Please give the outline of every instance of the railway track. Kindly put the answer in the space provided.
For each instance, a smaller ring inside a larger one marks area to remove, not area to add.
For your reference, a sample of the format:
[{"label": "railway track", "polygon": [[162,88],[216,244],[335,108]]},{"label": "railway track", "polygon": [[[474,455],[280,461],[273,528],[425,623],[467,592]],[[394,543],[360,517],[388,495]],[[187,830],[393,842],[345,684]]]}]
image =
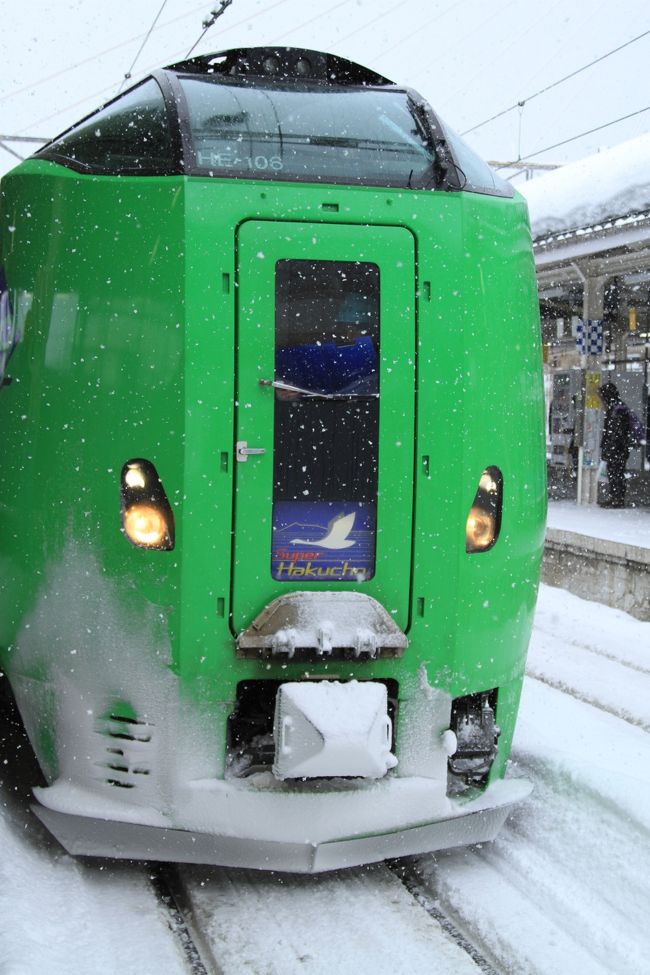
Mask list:
[{"label": "railway track", "polygon": [[502,975],[431,895],[419,876],[414,860],[403,860],[319,876],[267,874],[245,870],[169,866],[157,867],[151,874],[154,891],[167,914],[169,927],[175,935],[191,975],[325,975],[335,968],[340,975],[357,975],[371,966],[375,975],[416,975],[435,966],[436,975]]},{"label": "railway track", "polygon": [[[645,687],[647,666],[586,647],[571,647],[583,676],[581,687],[564,643],[556,641],[553,652],[538,639],[533,651],[514,756],[519,772],[536,781],[534,798],[514,814],[493,844],[311,877],[192,867],[165,869],[172,893],[170,926],[176,931],[193,975],[327,975],[358,975],[372,967],[374,975],[417,975],[435,970],[437,975],[554,975],[570,970],[609,975],[642,969],[646,937],[642,913],[650,907],[645,888],[650,866],[648,849],[650,788],[638,781],[637,764],[650,755]],[[636,795],[629,795],[628,783],[637,780]],[[595,856],[594,835],[600,838]]]},{"label": "railway track", "polygon": [[[152,971],[181,975],[336,975],[447,975],[564,975],[568,971],[602,975],[625,975],[646,970],[650,948],[648,876],[650,872],[650,736],[640,725],[646,718],[644,635],[633,622],[630,636],[610,624],[610,610],[595,618],[574,620],[572,631],[549,647],[534,637],[528,676],[513,750],[514,772],[535,781],[534,795],[514,812],[494,843],[324,875],[301,876],[201,867],[82,862],[66,856],[30,818],[30,773],[25,770],[24,743],[7,719],[1,748],[3,871],[6,878],[2,936],[5,963],[53,975],[119,971],[129,975]],[[571,621],[573,603],[556,620]],[[578,643],[583,633],[591,646]]]},{"label": "railway track", "polygon": [[220,970],[213,959],[212,954],[194,923],[191,908],[188,902],[178,865],[157,865],[150,873],[150,881],[155,895],[165,912],[168,925],[176,940],[188,966],[191,975],[220,975]]},{"label": "railway track", "polygon": [[566,642],[537,629],[533,636],[526,671],[528,677],[538,680],[580,701],[650,732],[650,668],[647,661],[623,659],[619,656],[603,653],[600,649]]},{"label": "railway track", "polygon": [[[635,903],[645,903],[637,867],[625,871],[620,865],[643,861],[643,875],[650,871],[650,856],[638,853],[647,846],[648,825],[615,776],[630,777],[630,768],[621,769],[616,734],[634,734],[641,750],[649,729],[646,661],[568,643],[539,630],[533,642],[527,684],[528,708],[524,708],[518,772],[537,781],[532,803],[514,814],[494,844],[316,876],[267,874],[254,871],[191,867],[165,867],[156,872],[155,886],[192,975],[332,975],[358,975],[372,966],[374,975],[428,972],[435,963],[436,975],[515,975],[562,972],[570,959],[574,970],[589,970],[592,975],[625,971],[634,954],[634,912],[628,909],[617,922],[626,933],[627,947],[600,944],[598,917],[615,912],[631,889]],[[547,714],[553,713],[562,728],[578,729],[575,742],[585,742],[579,781],[566,770],[557,747],[564,747],[566,736],[549,734],[547,744],[539,744],[540,718],[550,733]],[[598,747],[598,761],[609,769],[606,783],[599,767],[588,771],[593,730],[604,736]],[[594,830],[613,854],[592,857]],[[621,816],[628,822],[621,836]],[[566,863],[565,848],[572,851]]]},{"label": "railway track", "polygon": [[650,734],[650,721],[637,717],[626,708],[600,700],[594,696],[587,693],[582,693],[575,688],[568,685],[561,679],[551,677],[543,673],[530,670],[528,676],[543,683],[549,687],[569,695],[575,700],[588,705],[622,720],[633,726],[637,727]]}]

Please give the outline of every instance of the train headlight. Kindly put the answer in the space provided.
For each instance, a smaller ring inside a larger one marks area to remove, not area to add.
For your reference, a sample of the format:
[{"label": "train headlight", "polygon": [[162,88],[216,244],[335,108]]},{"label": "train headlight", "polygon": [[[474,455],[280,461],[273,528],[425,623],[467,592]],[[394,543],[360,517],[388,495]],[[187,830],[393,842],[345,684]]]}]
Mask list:
[{"label": "train headlight", "polygon": [[468,552],[483,551],[493,544],[495,537],[495,523],[492,515],[476,507],[472,507],[467,520],[466,531],[466,547]]},{"label": "train headlight", "polygon": [[168,536],[166,520],[160,510],[150,505],[144,504],[134,504],[124,514],[124,530],[128,538],[135,544],[143,547],[154,548],[163,547]]},{"label": "train headlight", "polygon": [[275,55],[270,55],[265,57],[262,63],[264,72],[268,75],[277,75],[280,73],[281,65],[280,59]]},{"label": "train headlight", "polygon": [[124,475],[124,479],[125,485],[129,488],[146,488],[146,477],[144,472],[139,464],[135,464],[131,462],[126,468]]},{"label": "train headlight", "polygon": [[498,491],[498,479],[493,475],[492,471],[497,470],[494,468],[488,468],[483,473],[479,481],[479,490],[493,494]]},{"label": "train headlight", "polygon": [[127,538],[136,546],[149,549],[170,550],[174,548],[174,517],[162,483],[153,464],[148,460],[136,459],[127,462],[122,468],[121,481],[121,495],[122,529]]},{"label": "train headlight", "polygon": [[295,71],[297,76],[302,77],[309,77],[312,72],[312,66],[309,60],[304,57],[300,57],[295,64]]},{"label": "train headlight", "polygon": [[469,512],[466,523],[466,552],[470,554],[487,551],[496,543],[500,532],[503,490],[503,480],[500,470],[493,465],[484,470],[481,475],[475,497]]}]

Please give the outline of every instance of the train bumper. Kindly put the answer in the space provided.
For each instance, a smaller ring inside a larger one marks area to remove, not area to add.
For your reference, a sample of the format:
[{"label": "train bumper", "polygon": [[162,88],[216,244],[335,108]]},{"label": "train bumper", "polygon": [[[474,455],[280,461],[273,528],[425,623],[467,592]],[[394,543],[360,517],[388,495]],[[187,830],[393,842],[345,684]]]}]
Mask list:
[{"label": "train bumper", "polygon": [[[140,810],[140,822],[115,820],[115,810],[81,815],[72,810],[78,799],[65,789],[57,794],[57,786],[37,791],[42,804],[34,806],[35,813],[69,853],[76,855],[204,864],[304,873],[314,873],[493,840],[514,805],[527,798],[533,786],[524,779],[497,781],[472,801],[445,800],[446,813],[430,821],[413,822],[402,802],[427,792],[426,779],[394,779],[374,787],[375,797],[365,796],[381,820],[395,799],[389,826],[375,831],[368,815],[360,814],[354,832],[337,829],[337,824],[348,820],[355,804],[353,791],[328,795],[326,820],[305,819],[300,829],[296,824],[310,814],[311,796],[284,796],[285,817],[268,819],[269,808],[259,809],[259,828],[252,828],[244,807],[240,823],[243,827],[236,836],[230,827],[227,833],[170,827],[161,822],[146,822],[146,810]],[[236,791],[222,789],[219,798],[238,806]],[[400,812],[405,825],[399,827]],[[286,834],[293,830],[293,839]]]}]

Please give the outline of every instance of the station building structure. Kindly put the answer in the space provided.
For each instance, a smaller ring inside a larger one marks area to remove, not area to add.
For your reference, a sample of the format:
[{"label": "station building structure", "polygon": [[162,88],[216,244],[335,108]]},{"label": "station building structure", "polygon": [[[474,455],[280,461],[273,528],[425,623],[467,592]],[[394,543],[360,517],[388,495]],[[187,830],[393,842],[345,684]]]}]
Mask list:
[{"label": "station building structure", "polygon": [[[518,186],[528,201],[538,281],[542,329],[547,417],[547,451],[550,497],[574,497],[581,503],[597,503],[603,490],[598,478],[603,411],[596,392],[601,382],[615,382],[624,401],[638,414],[650,442],[648,403],[650,359],[650,133],[568,165]],[[627,499],[630,504],[650,505],[650,462],[647,445],[630,452]]]}]

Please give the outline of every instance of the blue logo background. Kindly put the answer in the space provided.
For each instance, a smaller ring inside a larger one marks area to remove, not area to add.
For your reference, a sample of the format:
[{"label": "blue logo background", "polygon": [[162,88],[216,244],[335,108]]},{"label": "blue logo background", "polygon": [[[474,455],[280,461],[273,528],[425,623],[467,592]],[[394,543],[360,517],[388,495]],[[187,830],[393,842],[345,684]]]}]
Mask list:
[{"label": "blue logo background", "polygon": [[[275,502],[273,514],[272,559],[272,578],[284,581],[301,582],[318,581],[364,581],[373,577],[375,569],[376,526],[376,504],[355,502],[291,502]],[[349,519],[341,524],[340,519]],[[331,547],[332,544],[346,547]]]}]

